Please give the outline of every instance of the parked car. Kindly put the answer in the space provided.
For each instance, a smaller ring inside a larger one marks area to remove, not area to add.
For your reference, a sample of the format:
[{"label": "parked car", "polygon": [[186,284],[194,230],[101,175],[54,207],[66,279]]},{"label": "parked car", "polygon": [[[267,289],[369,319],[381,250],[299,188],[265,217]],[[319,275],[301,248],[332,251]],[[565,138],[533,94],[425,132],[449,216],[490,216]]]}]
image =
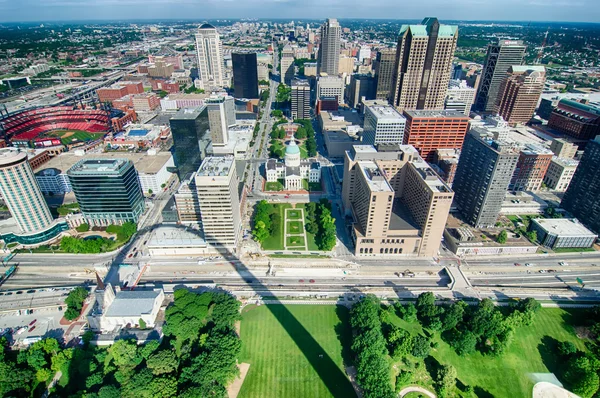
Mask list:
[{"label": "parked car", "polygon": [[32,320],[29,324],[29,326],[33,326],[37,321],[37,319]]}]

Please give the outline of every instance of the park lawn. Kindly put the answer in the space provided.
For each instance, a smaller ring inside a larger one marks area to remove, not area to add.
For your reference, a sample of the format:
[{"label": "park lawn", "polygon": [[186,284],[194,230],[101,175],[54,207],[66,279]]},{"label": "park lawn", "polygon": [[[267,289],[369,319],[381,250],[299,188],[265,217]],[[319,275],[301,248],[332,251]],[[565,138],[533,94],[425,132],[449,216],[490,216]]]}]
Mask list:
[{"label": "park lawn", "polygon": [[288,220],[299,220],[301,219],[301,215],[302,213],[298,210],[293,209],[295,210],[290,210],[286,212],[286,216]]},{"label": "park lawn", "polygon": [[[348,322],[348,311],[345,307],[330,305],[263,305],[259,307],[248,307],[243,311],[241,327],[242,350],[239,361],[249,363],[250,367],[238,398],[259,398],[356,397],[354,391],[344,372],[342,359],[343,349],[348,350],[350,343],[350,328]],[[347,358],[348,351],[344,351],[344,357]]]},{"label": "park lawn", "polygon": [[287,249],[296,248],[304,248],[305,246],[305,240],[303,236],[299,235],[297,236],[287,236],[286,239],[286,247]]},{"label": "park lawn", "polygon": [[271,182],[266,182],[265,187],[265,191],[272,191],[270,192],[277,191],[281,191],[284,189],[284,185],[278,180],[279,181]]},{"label": "park lawn", "polygon": [[302,234],[303,232],[303,223],[300,221],[288,221],[287,224],[287,228],[286,232],[289,234]]},{"label": "park lawn", "polygon": [[262,243],[262,248],[265,250],[284,250],[284,244],[283,235],[285,218],[284,211],[285,208],[291,208],[291,204],[283,203],[279,204],[270,204],[274,207],[271,213],[275,212],[279,212],[281,222],[280,227],[278,230],[278,233],[265,239]]},{"label": "park lawn", "polygon": [[[477,352],[463,357],[458,356],[451,347],[441,339],[439,333],[435,333],[433,340],[439,344],[438,349],[432,349],[431,355],[442,364],[449,364],[457,368],[458,378],[463,384],[473,386],[475,390],[481,392],[480,396],[511,397],[522,397],[531,396],[533,386],[536,382],[529,376],[533,373],[547,373],[555,370],[557,363],[556,357],[547,353],[548,343],[554,340],[563,341],[571,341],[580,349],[585,350],[584,340],[577,337],[570,323],[572,318],[579,315],[578,311],[567,311],[557,308],[543,308],[537,313],[533,325],[522,327],[516,330],[512,343],[504,355],[497,357],[483,355]],[[414,334],[422,330],[418,323],[408,323],[399,319],[393,319],[392,323],[405,328]]]},{"label": "park lawn", "polygon": [[591,252],[596,251],[593,247],[589,247],[587,248],[559,248],[551,249],[556,253],[563,253],[582,252]]}]

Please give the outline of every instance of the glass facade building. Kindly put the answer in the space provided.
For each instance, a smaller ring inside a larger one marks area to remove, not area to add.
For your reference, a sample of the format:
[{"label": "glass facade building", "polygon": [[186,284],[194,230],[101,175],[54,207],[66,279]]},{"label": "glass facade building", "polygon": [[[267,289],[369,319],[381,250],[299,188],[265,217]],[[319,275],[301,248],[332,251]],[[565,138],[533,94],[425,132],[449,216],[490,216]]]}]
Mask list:
[{"label": "glass facade building", "polygon": [[180,182],[184,180],[199,168],[203,160],[206,156],[206,150],[211,142],[211,137],[209,131],[209,119],[207,107],[203,107],[192,109],[182,109],[175,114],[170,120],[170,126],[173,139],[173,154],[174,162]]},{"label": "glass facade building", "polygon": [[232,53],[233,80],[235,97],[240,98],[254,99],[258,98],[258,75],[257,58],[256,53]]},{"label": "glass facade building", "polygon": [[96,225],[121,224],[128,221],[137,222],[144,210],[144,200],[137,173],[131,161],[124,159],[84,159],[75,164],[67,173],[82,213],[89,224]]}]

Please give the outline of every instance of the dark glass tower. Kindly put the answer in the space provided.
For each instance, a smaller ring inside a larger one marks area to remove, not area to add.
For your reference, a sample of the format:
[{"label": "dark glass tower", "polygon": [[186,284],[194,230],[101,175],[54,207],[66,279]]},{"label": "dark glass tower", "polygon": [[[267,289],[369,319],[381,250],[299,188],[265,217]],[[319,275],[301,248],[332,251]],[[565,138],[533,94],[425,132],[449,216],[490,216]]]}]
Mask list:
[{"label": "dark glass tower", "polygon": [[258,98],[258,83],[257,60],[256,53],[232,53],[233,79],[235,98],[241,98],[254,99]]},{"label": "dark glass tower", "polygon": [[193,109],[182,109],[175,114],[170,120],[170,126],[173,139],[173,151],[174,162],[180,182],[182,181],[190,174],[196,171],[200,166],[202,161],[206,155],[206,149],[210,143],[208,111],[206,106]]},{"label": "dark glass tower", "polygon": [[587,143],[584,153],[561,203],[561,207],[568,211],[580,220],[580,222],[596,233],[600,233],[600,190],[600,136],[597,136],[594,140]]},{"label": "dark glass tower", "polygon": [[137,222],[144,209],[144,202],[137,171],[131,161],[124,159],[85,159],[80,161],[68,170],[67,174],[77,201],[86,220],[92,225],[118,224],[129,221]]}]

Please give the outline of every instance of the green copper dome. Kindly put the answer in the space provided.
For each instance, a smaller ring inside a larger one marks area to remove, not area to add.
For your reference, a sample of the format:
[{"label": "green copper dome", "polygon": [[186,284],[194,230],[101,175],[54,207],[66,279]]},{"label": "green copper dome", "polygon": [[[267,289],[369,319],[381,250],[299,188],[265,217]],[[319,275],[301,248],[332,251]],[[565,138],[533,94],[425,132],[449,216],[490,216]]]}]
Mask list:
[{"label": "green copper dome", "polygon": [[289,145],[286,148],[285,154],[288,155],[296,155],[300,153],[300,149],[297,145],[293,137],[292,138]]}]

